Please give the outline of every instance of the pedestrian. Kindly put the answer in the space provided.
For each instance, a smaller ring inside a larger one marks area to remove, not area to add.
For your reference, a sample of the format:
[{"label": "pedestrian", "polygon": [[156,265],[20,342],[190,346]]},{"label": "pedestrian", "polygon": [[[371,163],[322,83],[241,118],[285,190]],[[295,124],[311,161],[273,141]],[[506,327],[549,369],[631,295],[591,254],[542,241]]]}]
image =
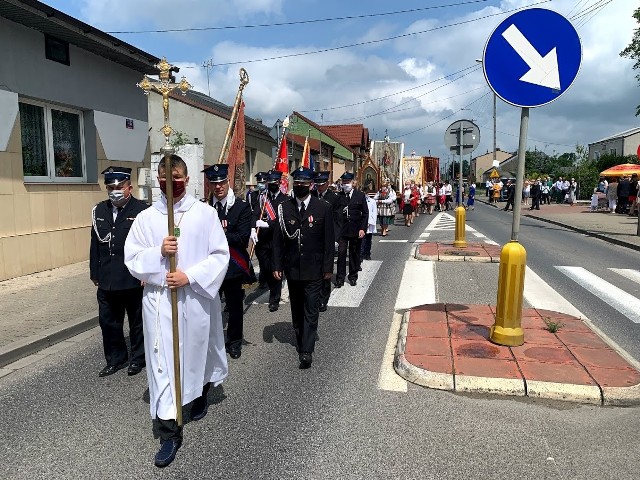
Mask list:
[{"label": "pedestrian", "polygon": [[[329,178],[330,172],[323,171],[314,173],[314,184],[315,188],[312,192],[312,195],[315,196],[331,205],[334,228],[334,250],[337,250],[339,235],[341,231],[342,221],[342,211],[338,202],[339,198],[338,194],[333,191],[329,188]],[[319,308],[320,313],[326,311],[331,291],[331,278],[324,278],[322,281],[322,287]]]},{"label": "pedestrian", "polygon": [[414,195],[409,183],[407,182],[402,193],[402,196],[400,208],[404,217],[405,222],[405,226],[410,226],[412,222],[413,206]]},{"label": "pedestrian", "polygon": [[449,211],[448,210],[452,209],[452,207],[453,200],[452,193],[453,193],[452,186],[447,179],[444,184],[445,190],[445,210]]},{"label": "pedestrian", "polygon": [[377,212],[378,218],[381,228],[381,236],[387,236],[388,234],[389,225],[392,224],[395,214],[395,195],[392,197],[390,193],[388,185],[383,185],[376,195],[374,197],[377,203]]},{"label": "pedestrian", "polygon": [[515,192],[515,188],[511,180],[507,180],[506,189],[506,195],[507,201],[506,205],[503,210],[508,211],[509,210],[509,206],[511,206],[513,211],[514,204]]},{"label": "pedestrian", "polygon": [[499,180],[493,183],[493,190],[492,194],[493,198],[493,203],[497,205],[500,199],[503,186],[502,182]]},{"label": "pedestrian", "polygon": [[542,204],[550,204],[550,200],[549,198],[550,192],[550,188],[547,183],[547,182],[543,180],[543,181],[540,182],[540,190],[541,194],[540,199]]},{"label": "pedestrian", "polygon": [[330,204],[310,195],[310,187],[313,177],[313,171],[303,166],[293,171],[293,196],[278,205],[279,224],[274,228],[273,249],[273,257],[274,277],[281,282],[283,275],[287,278],[290,297],[290,305],[293,328],[295,333],[300,369],[308,369],[312,364],[316,338],[323,278],[328,281],[333,274],[334,244],[335,236],[334,232],[333,210]]},{"label": "pedestrian", "polygon": [[247,198],[247,201],[250,207],[252,212],[259,208],[260,195],[264,194],[266,190],[266,180],[267,172],[259,172],[255,175],[256,181],[256,188],[251,191]]},{"label": "pedestrian", "polygon": [[628,203],[628,199],[630,192],[630,181],[628,176],[623,176],[621,180],[618,182],[617,193],[618,200],[617,203],[617,213],[623,214],[627,213],[626,211]]},{"label": "pedestrian", "polygon": [[564,185],[563,178],[559,177],[557,181],[554,184],[554,186],[556,194],[556,204],[559,204],[563,202],[564,196],[563,191]]},{"label": "pedestrian", "polygon": [[568,199],[570,206],[574,206],[576,202],[577,190],[577,183],[574,178],[571,178],[571,180],[569,184],[569,190],[568,195],[569,195]]},{"label": "pedestrian", "polygon": [[485,196],[489,198],[489,202],[491,203],[491,198],[490,193],[492,189],[492,182],[490,178],[487,178],[485,185],[486,193],[486,195]]},{"label": "pedestrian", "polygon": [[528,206],[530,202],[531,192],[531,182],[529,179],[525,179],[523,188],[522,197],[523,202],[525,206]]},{"label": "pedestrian", "polygon": [[230,256],[229,266],[219,291],[224,295],[225,303],[229,313],[225,346],[227,352],[232,359],[240,358],[243,340],[244,293],[243,284],[251,284],[256,280],[248,253],[248,246],[251,233],[252,215],[251,208],[246,201],[236,198],[228,177],[228,164],[215,164],[203,170],[213,191],[211,203],[217,213],[228,243]]},{"label": "pedestrian", "polygon": [[377,205],[375,200],[367,195],[365,195],[368,211],[368,226],[362,242],[361,252],[361,259],[366,260],[371,260],[372,236],[377,230],[376,226],[377,224]]},{"label": "pedestrian", "polygon": [[474,210],[476,187],[475,183],[471,183],[469,189],[469,193],[467,203],[467,209],[469,209]]},{"label": "pedestrian", "polygon": [[444,183],[440,182],[442,183],[439,183],[438,194],[438,201],[439,211],[441,212],[445,210],[446,206],[446,189]]},{"label": "pedestrian", "polygon": [[[151,417],[156,420],[161,446],[155,457],[156,467],[165,467],[171,463],[182,443],[183,429],[177,422],[177,409],[193,401],[191,419],[201,419],[207,412],[207,394],[211,385],[218,385],[226,378],[228,370],[225,352],[220,300],[218,293],[229,264],[229,250],[223,229],[214,209],[185,192],[189,179],[186,163],[178,155],[171,155],[172,184],[174,205],[167,205],[165,162],[159,162],[158,178],[162,195],[151,207],[137,215],[125,244],[125,263],[132,275],[145,283],[143,299],[143,317],[145,336],[145,354],[149,367],[147,371]],[[178,329],[180,333],[178,348],[182,370],[181,381],[182,405],[175,405],[174,350],[171,291],[177,291]],[[173,208],[175,217],[174,235],[167,235],[167,208]],[[169,258],[174,254],[178,266],[174,273],[170,273]]]},{"label": "pedestrian", "polygon": [[[133,277],[124,264],[124,244],[135,217],[149,206],[146,203],[133,197],[130,177],[132,168],[110,167],[103,171],[108,198],[95,206],[92,211],[92,225],[90,245],[90,277],[97,289],[96,294],[98,304],[99,324],[101,328],[104,354],[107,365],[98,373],[99,377],[112,375],[128,364],[128,375],[136,375],[145,367],[144,344],[142,312],[142,299],[143,289],[140,281]],[[123,330],[125,311],[128,319],[131,354],[128,353]]]},{"label": "pedestrian", "polygon": [[618,185],[617,178],[613,178],[611,182],[608,183],[606,192],[606,196],[608,201],[610,213],[615,213],[617,210],[617,197]]},{"label": "pedestrian", "polygon": [[434,182],[429,181],[427,185],[425,191],[426,196],[425,199],[427,208],[427,212],[430,216],[433,214],[435,203],[436,205],[437,194],[437,190],[433,183]]},{"label": "pedestrian", "polygon": [[269,311],[274,312],[278,310],[281,298],[282,286],[282,279],[278,280],[271,275],[274,270],[272,264],[272,241],[274,228],[278,225],[277,214],[277,208],[279,204],[287,201],[290,197],[284,194],[280,190],[280,181],[282,176],[282,172],[270,170],[267,174],[267,192],[261,196],[260,207],[253,212],[253,225],[257,232],[257,243],[255,249],[256,256],[259,262],[260,272],[265,272],[264,279],[269,289]]},{"label": "pedestrian", "polygon": [[536,179],[530,189],[531,205],[530,210],[540,210],[541,188],[541,179]]},{"label": "pedestrian", "polygon": [[639,185],[637,173],[633,173],[631,177],[628,200],[630,208],[629,212],[629,216],[635,216],[637,208],[638,185]]},{"label": "pedestrian", "polygon": [[335,287],[340,288],[344,285],[345,277],[347,277],[346,268],[348,255],[349,270],[348,279],[351,286],[356,286],[358,277],[358,268],[360,264],[360,245],[368,226],[368,208],[364,193],[353,188],[354,175],[348,171],[341,175],[342,185],[342,191],[338,200],[343,216],[342,227],[338,242],[338,248],[337,269],[335,281]]}]

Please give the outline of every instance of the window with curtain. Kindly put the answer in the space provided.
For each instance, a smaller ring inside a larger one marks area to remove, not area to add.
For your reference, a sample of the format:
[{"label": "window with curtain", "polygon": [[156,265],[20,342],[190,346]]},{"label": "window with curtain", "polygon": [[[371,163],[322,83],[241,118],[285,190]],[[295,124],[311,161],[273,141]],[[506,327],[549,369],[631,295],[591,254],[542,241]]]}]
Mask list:
[{"label": "window with curtain", "polygon": [[83,145],[82,112],[45,104],[20,101],[19,106],[22,140],[23,170],[26,181],[78,182],[85,181],[86,177]]}]

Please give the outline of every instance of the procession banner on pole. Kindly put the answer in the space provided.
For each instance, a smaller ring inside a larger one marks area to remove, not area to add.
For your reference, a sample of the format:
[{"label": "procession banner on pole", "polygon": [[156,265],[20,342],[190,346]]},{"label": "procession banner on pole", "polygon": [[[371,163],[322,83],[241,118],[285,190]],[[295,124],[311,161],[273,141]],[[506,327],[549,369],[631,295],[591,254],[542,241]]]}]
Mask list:
[{"label": "procession banner on pole", "polygon": [[232,186],[235,195],[242,198],[246,187],[245,170],[245,130],[244,101],[242,101],[239,108],[227,160],[229,167],[229,177],[233,182]]}]

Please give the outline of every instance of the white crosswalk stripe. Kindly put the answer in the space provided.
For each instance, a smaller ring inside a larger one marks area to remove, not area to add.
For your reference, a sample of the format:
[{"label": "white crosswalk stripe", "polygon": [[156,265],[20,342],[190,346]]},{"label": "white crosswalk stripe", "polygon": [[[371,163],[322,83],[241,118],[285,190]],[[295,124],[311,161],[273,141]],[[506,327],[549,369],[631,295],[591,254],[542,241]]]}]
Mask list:
[{"label": "white crosswalk stripe", "polygon": [[630,269],[609,268],[611,269],[608,269],[628,279],[640,284],[640,271],[631,269]]},{"label": "white crosswalk stripe", "polygon": [[565,266],[556,266],[557,269],[575,282],[625,316],[635,323],[640,323],[640,301],[639,299],[581,267]]}]

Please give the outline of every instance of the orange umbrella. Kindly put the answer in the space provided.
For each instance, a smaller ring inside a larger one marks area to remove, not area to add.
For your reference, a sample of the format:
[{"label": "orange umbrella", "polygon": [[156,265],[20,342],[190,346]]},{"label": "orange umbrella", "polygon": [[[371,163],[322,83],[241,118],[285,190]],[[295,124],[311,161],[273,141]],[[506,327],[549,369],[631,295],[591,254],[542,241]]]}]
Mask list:
[{"label": "orange umbrella", "polygon": [[629,176],[635,173],[640,175],[640,164],[620,164],[612,167],[600,173],[600,176],[611,177],[625,176]]}]

